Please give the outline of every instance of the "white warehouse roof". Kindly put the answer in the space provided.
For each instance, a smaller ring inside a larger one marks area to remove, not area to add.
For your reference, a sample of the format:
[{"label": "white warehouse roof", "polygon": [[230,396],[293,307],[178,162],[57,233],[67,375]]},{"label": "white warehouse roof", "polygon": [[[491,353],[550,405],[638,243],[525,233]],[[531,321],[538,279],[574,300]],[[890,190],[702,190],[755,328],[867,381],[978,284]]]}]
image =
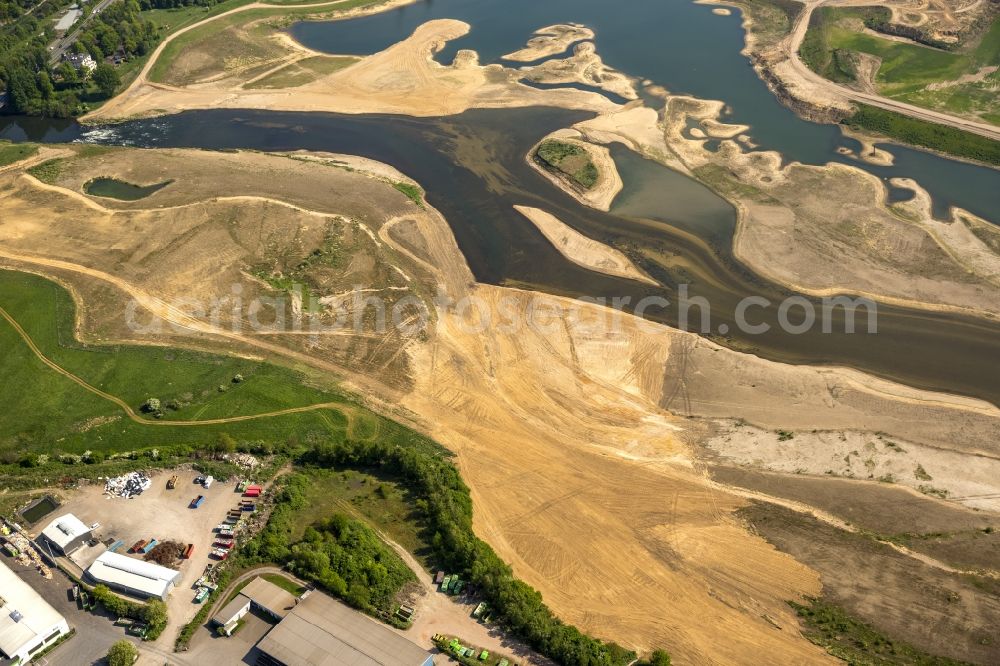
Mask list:
[{"label": "white warehouse roof", "polygon": [[153,563],[147,562],[116,553],[106,551],[99,556],[87,570],[88,575],[98,582],[127,589],[144,595],[164,598],[181,576],[180,572]]},{"label": "white warehouse roof", "polygon": [[27,645],[40,642],[60,624],[65,625],[65,619],[25,582],[0,561],[0,652],[9,656],[16,655]]},{"label": "white warehouse roof", "polygon": [[47,539],[61,548],[64,549],[75,539],[90,532],[90,528],[73,514],[66,514],[52,521],[42,532]]}]

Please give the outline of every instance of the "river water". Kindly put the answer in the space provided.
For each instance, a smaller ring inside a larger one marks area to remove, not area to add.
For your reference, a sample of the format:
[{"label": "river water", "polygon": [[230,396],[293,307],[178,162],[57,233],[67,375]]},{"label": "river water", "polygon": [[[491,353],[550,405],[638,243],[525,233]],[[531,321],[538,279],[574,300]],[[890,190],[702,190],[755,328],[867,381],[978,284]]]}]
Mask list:
[{"label": "river water", "polygon": [[895,177],[910,177],[921,183],[933,195],[936,215],[946,217],[949,206],[959,206],[988,219],[1000,216],[1000,172],[947,159],[918,150],[897,146],[888,147],[897,159],[895,167],[878,167],[861,163],[836,153],[838,146],[858,150],[858,142],[843,137],[837,127],[806,122],[779,103],[755,73],[743,53],[744,36],[741,14],[736,10],[731,16],[714,15],[711,7],[686,0],[448,0],[434,0],[405,6],[396,10],[348,21],[300,22],[290,28],[294,37],[310,48],[328,53],[364,55],[376,52],[409,36],[419,24],[442,17],[465,21],[472,26],[468,35],[449,43],[436,59],[449,64],[459,48],[476,50],[483,64],[498,62],[514,67],[522,64],[501,61],[503,55],[521,48],[534,30],[551,24],[576,22],[594,29],[597,49],[605,63],[625,73],[666,87],[671,93],[727,102],[731,112],[724,121],[751,125],[751,138],[764,150],[777,150],[788,159],[814,165],[836,162],[858,165],[885,180]]},{"label": "river water", "polygon": [[[778,302],[792,293],[759,277],[733,259],[730,244],[736,216],[729,204],[699,184],[616,146],[612,148],[627,185],[609,215],[583,207],[527,166],[523,156],[541,136],[589,117],[586,113],[547,108],[475,110],[445,118],[240,111],[200,111],[100,128],[82,128],[72,122],[0,118],[0,138],[40,141],[89,141],[153,147],[184,146],[211,149],[316,150],[357,154],[391,164],[424,185],[429,203],[444,214],[478,281],[537,289],[556,294],[610,298],[627,296],[633,304],[647,295],[676,300],[678,285],[689,285],[691,296],[704,296],[711,305],[711,336],[735,348],[784,362],[847,365],[916,386],[975,396],[1000,404],[1000,327],[978,319],[879,306],[878,334],[845,333],[840,310],[833,313],[832,332],[795,335],[780,330],[774,308],[755,311],[754,321],[770,324],[770,331],[757,336],[739,332],[734,316],[738,301],[753,294]],[[520,46],[535,28],[557,22],[581,22],[596,28],[598,48],[609,64],[679,91],[728,102],[733,109],[729,121],[752,124],[752,138],[764,148],[781,150],[788,158],[811,163],[845,160],[834,149],[854,143],[842,139],[837,128],[803,122],[777,103],[739,53],[743,37],[737,18],[713,16],[707,8],[681,0],[634,0],[626,5],[586,0],[506,1],[436,0],[349,22],[297,24],[292,31],[309,46],[335,53],[371,53],[400,39],[429,18],[452,17],[470,21],[475,29],[438,56],[447,61],[458,48],[476,48],[487,63]],[[994,219],[1000,209],[1000,172],[893,145],[897,166],[883,169],[864,167],[882,176],[912,176],[931,191],[939,208],[956,204]],[[672,259],[655,263],[637,258],[641,266],[666,286],[658,288],[592,273],[565,260],[513,207],[517,204],[542,207],[591,238]],[[679,323],[676,307],[648,310],[644,316],[673,325]]]}]

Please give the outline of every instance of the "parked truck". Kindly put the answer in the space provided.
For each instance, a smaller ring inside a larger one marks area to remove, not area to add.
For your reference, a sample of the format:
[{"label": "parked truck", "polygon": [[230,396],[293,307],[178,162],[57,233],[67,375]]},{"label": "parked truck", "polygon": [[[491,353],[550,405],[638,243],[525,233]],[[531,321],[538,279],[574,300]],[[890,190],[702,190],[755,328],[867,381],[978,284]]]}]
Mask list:
[{"label": "parked truck", "polygon": [[190,505],[192,509],[197,509],[201,506],[205,499],[203,495],[199,495],[193,500]]}]

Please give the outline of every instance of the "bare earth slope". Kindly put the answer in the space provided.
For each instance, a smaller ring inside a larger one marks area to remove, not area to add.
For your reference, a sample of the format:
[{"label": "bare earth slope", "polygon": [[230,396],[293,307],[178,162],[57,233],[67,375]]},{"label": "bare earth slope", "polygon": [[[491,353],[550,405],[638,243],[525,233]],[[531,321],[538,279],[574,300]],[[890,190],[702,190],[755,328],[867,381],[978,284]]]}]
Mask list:
[{"label": "bare earth slope", "polygon": [[[678,663],[828,663],[830,657],[802,637],[786,600],[819,594],[824,579],[747,529],[734,512],[747,504],[746,493],[712,482],[695,463],[693,445],[718,431],[712,420],[682,418],[674,412],[712,413],[762,422],[878,431],[928,445],[952,446],[942,433],[964,428],[960,455],[977,451],[995,455],[1000,412],[987,404],[914,390],[844,370],[784,366],[718,347],[702,339],[587,304],[499,287],[475,285],[445,222],[431,210],[420,210],[382,179],[392,170],[351,171],[280,156],[185,151],[114,150],[67,160],[50,186],[15,169],[0,174],[0,196],[6,214],[0,224],[0,255],[6,265],[39,271],[70,283],[82,301],[81,333],[88,338],[178,342],[255,354],[342,376],[387,414],[413,422],[453,450],[474,494],[476,529],[524,579],[539,589],[558,615],[592,633],[644,650],[666,645]],[[215,314],[194,312],[183,302],[190,297],[224,299],[238,284],[244,297],[279,294],[257,275],[288,274],[332,233],[353,241],[347,264],[320,265],[296,276],[321,295],[336,295],[362,268],[388,294],[400,287],[419,298],[440,286],[467,307],[437,303],[426,334],[379,335],[368,327],[338,335],[257,334],[236,328],[228,307]],[[113,204],[81,194],[81,185],[96,172],[148,183],[169,176],[177,181],[143,201]],[[476,327],[481,316],[534,310],[547,313],[533,325]],[[129,329],[121,318],[128,298],[137,298],[142,322],[169,321],[177,327]],[[211,173],[223,174],[227,197],[211,196]],[[357,200],[320,194],[356,189]],[[255,184],[261,188],[254,199],[241,193]],[[950,608],[930,607],[927,613],[952,613]]]}]

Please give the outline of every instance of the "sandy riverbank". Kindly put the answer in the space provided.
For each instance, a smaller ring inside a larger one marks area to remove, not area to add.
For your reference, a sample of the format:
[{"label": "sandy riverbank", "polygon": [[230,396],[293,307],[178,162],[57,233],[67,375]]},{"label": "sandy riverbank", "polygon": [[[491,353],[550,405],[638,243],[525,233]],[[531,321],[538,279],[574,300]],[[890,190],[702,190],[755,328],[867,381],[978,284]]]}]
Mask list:
[{"label": "sandy riverbank", "polygon": [[505,60],[524,62],[531,62],[554,56],[563,53],[575,42],[593,39],[595,34],[590,28],[576,24],[556,24],[536,30],[533,37],[528,40],[526,47],[503,56]]},{"label": "sandy riverbank", "polygon": [[518,83],[521,74],[498,65],[480,66],[473,51],[461,51],[451,65],[440,65],[431,57],[447,42],[467,34],[469,25],[460,21],[443,19],[428,22],[418,27],[409,38],[347,67],[292,88],[244,89],[242,78],[230,79],[228,83],[215,81],[211,87],[166,85],[152,82],[141,76],[125,91],[81,120],[91,122],[174,113],[186,110],[214,108],[243,108],[298,111],[336,111],[342,113],[393,113],[417,116],[453,115],[471,108],[494,108],[547,105],[601,112],[617,107],[602,95],[574,89],[542,90]]}]

